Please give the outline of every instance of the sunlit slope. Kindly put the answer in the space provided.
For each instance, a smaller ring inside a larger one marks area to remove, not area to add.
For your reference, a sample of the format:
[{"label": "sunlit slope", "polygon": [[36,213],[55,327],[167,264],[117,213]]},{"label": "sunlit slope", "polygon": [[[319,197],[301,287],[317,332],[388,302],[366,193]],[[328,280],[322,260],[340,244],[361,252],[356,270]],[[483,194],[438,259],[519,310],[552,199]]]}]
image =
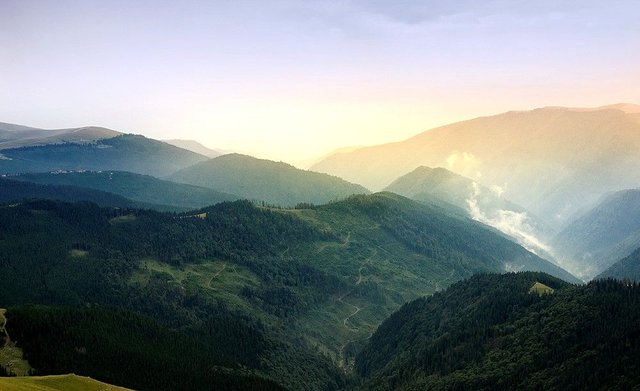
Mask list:
[{"label": "sunlit slope", "polygon": [[125,391],[130,389],[115,386],[100,382],[90,378],[71,374],[69,375],[35,376],[31,377],[22,377],[4,378],[0,377],[0,389],[4,391]]},{"label": "sunlit slope", "polygon": [[168,140],[161,140],[167,143],[183,149],[189,150],[196,153],[212,158],[222,155],[222,153],[216,150],[211,149],[194,140],[174,139]]},{"label": "sunlit slope", "polygon": [[500,186],[504,191],[505,197],[522,206],[555,225],[559,225],[580,207],[595,201],[604,192],[637,186],[640,181],[640,125],[633,116],[619,109],[583,110],[560,108],[545,108],[529,111],[513,112],[456,123],[427,131],[404,141],[359,149],[352,152],[336,154],[313,166],[313,170],[330,173],[376,190],[388,185],[397,177],[422,165],[433,167],[444,167],[488,186]]},{"label": "sunlit slope", "polygon": [[283,206],[293,206],[299,203],[312,203],[319,204],[346,197],[353,194],[368,193],[368,190],[359,185],[348,182],[340,178],[311,171],[301,170],[282,162],[276,162],[238,154],[228,154],[195,165],[184,169],[168,177],[172,181],[210,188],[220,191],[237,195],[251,200],[262,201]]},{"label": "sunlit slope", "polygon": [[42,129],[0,122],[0,150],[5,149],[49,144],[72,143],[91,143],[97,140],[111,138],[122,134],[122,133],[106,128],[89,126],[85,127],[65,129]]}]

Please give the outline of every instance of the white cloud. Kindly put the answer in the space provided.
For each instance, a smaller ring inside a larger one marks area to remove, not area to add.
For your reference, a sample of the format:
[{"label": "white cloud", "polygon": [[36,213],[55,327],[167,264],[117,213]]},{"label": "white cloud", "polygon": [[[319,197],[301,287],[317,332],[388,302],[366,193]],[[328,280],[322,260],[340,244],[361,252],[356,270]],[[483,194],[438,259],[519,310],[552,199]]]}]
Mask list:
[{"label": "white cloud", "polygon": [[472,191],[467,201],[468,210],[472,219],[493,227],[514,238],[517,242],[528,250],[539,255],[543,252],[550,254],[553,252],[550,246],[546,244],[535,235],[534,230],[528,222],[529,218],[527,213],[501,209],[491,213],[491,216],[481,210],[477,199],[480,194],[480,186],[474,182]]}]

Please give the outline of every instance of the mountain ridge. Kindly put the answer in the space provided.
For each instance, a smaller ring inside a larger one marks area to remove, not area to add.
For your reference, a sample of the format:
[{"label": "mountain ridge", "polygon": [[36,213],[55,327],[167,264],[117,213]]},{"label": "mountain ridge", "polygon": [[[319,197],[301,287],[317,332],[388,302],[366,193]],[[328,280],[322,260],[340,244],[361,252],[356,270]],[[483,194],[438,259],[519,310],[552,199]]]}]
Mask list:
[{"label": "mountain ridge", "polygon": [[361,186],[330,175],[299,169],[287,163],[261,159],[236,153],[232,153],[214,158],[183,169],[166,178],[172,181],[210,188],[229,193],[253,200],[286,206],[293,206],[299,203],[311,203],[318,204],[346,197],[353,194],[370,192]]},{"label": "mountain ridge", "polygon": [[[592,111],[578,111],[567,109],[542,108],[526,111],[510,112],[467,120],[431,129],[401,141],[362,148],[349,153],[336,154],[313,166],[313,170],[330,173],[377,190],[389,184],[393,179],[422,165],[433,167],[441,166],[468,177],[488,187],[499,186],[505,189],[505,196],[538,216],[548,216],[547,223],[557,228],[578,208],[596,200],[603,192],[631,187],[640,182],[640,124],[632,115],[618,109],[603,109]],[[589,181],[589,177],[598,179]]]}]

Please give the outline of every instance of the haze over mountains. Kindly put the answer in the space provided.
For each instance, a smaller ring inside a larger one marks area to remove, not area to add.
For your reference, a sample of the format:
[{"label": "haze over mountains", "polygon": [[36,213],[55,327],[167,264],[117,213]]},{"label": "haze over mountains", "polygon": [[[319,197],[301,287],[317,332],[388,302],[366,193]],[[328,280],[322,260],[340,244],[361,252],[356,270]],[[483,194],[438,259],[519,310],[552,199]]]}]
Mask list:
[{"label": "haze over mountains", "polygon": [[216,189],[225,192],[235,194],[245,198],[286,206],[293,206],[298,203],[313,203],[318,204],[340,199],[352,194],[362,194],[370,192],[362,186],[347,182],[337,177],[309,171],[301,170],[282,162],[275,162],[239,154],[227,154],[186,168],[167,177],[172,181]]},{"label": "haze over mountains", "polygon": [[[634,381],[635,359],[619,344],[632,338],[634,327],[619,316],[614,334],[605,335],[595,313],[606,314],[623,295],[625,308],[633,308],[637,285],[605,282],[574,286],[595,276],[637,279],[640,232],[640,128],[635,105],[616,105],[599,109],[549,108],[484,117],[435,129],[399,143],[343,151],[315,165],[316,170],[329,167],[353,180],[236,153],[221,155],[191,140],[160,141],[96,127],[51,131],[2,123],[0,175],[0,308],[9,307],[7,328],[21,343],[0,340],[0,373],[15,374],[5,357],[27,361],[40,375],[78,373],[112,384],[143,390],[202,389],[346,390],[447,388],[456,383],[474,388],[523,386],[517,374],[526,372],[536,386],[595,382],[589,373],[598,373],[603,384],[626,385]],[[573,315],[595,326],[585,336],[586,345],[567,338],[560,341],[571,355],[556,355],[548,340],[556,333],[574,333]],[[590,344],[612,345],[620,358],[600,373],[587,358],[607,355]],[[531,343],[515,358],[513,339],[531,335]],[[539,320],[550,313],[558,315],[552,328]],[[558,370],[568,366],[578,371],[575,379]],[[372,193],[358,181],[385,191]],[[526,356],[547,357],[532,364]]]},{"label": "haze over mountains", "polygon": [[336,154],[312,166],[313,170],[333,174],[375,190],[385,187],[398,177],[422,165],[430,167],[445,167],[456,173],[466,176],[490,188],[500,188],[506,198],[522,206],[554,227],[560,228],[578,211],[597,200],[604,192],[636,187],[640,180],[640,124],[635,116],[638,110],[636,105],[624,104],[592,109],[576,109],[553,107],[507,113],[460,122],[427,131],[404,141],[359,149],[352,152]]},{"label": "haze over mountains", "polygon": [[211,149],[203,145],[198,142],[193,140],[175,139],[172,139],[163,141],[169,144],[181,148],[212,158],[222,155],[222,153],[216,150]]},{"label": "haze over mountains", "polygon": [[615,263],[608,268],[596,277],[599,279],[613,278],[623,280],[640,281],[640,247],[639,247],[629,255]]},{"label": "haze over mountains", "polygon": [[13,174],[32,172],[45,172],[61,170],[119,170],[158,176],[168,175],[180,169],[207,159],[205,156],[155,140],[138,135],[125,134],[110,138],[100,139],[90,143],[69,142],[4,149],[0,153],[0,173]]},{"label": "haze over mountains", "polygon": [[582,277],[591,278],[600,273],[617,261],[629,255],[632,251],[640,246],[640,189],[631,189],[616,192],[605,196],[589,210],[566,226],[553,240],[551,244],[556,250],[558,257],[563,259],[567,267]]},{"label": "haze over mountains", "polygon": [[90,126],[77,128],[48,130],[0,122],[0,150],[5,149],[49,144],[74,143],[90,143],[100,139],[105,139],[114,137],[122,134],[122,133],[106,128]]},{"label": "haze over mountains", "polygon": [[454,173],[444,168],[431,168],[422,166],[392,182],[385,190],[397,193],[418,201],[433,202],[441,202],[454,205],[459,208],[467,215],[473,219],[493,227],[508,235],[528,249],[548,259],[552,259],[549,246],[545,244],[553,235],[553,231],[545,223],[528,212],[523,208],[503,198],[502,189],[489,189],[470,179]]}]

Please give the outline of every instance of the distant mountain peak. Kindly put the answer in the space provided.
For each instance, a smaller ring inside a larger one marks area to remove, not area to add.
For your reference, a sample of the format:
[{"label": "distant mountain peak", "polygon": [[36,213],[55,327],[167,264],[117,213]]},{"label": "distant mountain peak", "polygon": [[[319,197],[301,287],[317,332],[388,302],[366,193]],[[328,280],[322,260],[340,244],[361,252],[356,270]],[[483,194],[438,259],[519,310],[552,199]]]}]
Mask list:
[{"label": "distant mountain peak", "polygon": [[212,158],[222,155],[222,152],[209,148],[205,146],[199,142],[194,140],[184,139],[170,139],[168,140],[162,140],[165,142],[174,146],[181,148]]}]

